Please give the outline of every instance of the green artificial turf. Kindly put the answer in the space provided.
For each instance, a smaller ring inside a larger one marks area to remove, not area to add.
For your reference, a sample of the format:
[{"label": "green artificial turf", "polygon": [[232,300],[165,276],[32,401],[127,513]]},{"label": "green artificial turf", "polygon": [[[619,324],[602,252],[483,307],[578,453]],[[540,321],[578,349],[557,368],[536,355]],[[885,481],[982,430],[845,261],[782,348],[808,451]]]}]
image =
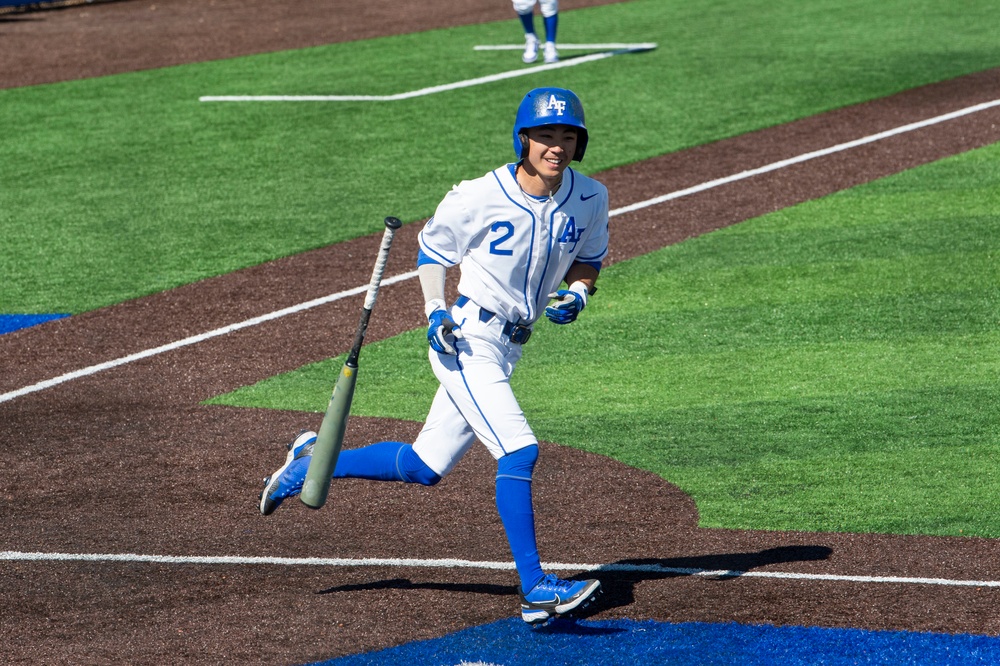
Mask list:
[{"label": "green artificial turf", "polygon": [[760,2],[640,0],[561,13],[560,35],[566,43],[657,42],[656,50],[404,101],[333,103],[202,103],[201,95],[264,94],[392,94],[523,68],[515,51],[472,51],[476,44],[518,43],[521,34],[516,20],[160,69],[66,83],[0,90],[0,120],[6,128],[0,171],[0,313],[81,312],[379,230],[386,214],[411,222],[427,218],[444,193],[458,180],[476,176],[511,157],[510,132],[515,106],[529,87],[557,84],[575,89],[585,101],[592,138],[582,170],[590,173],[1000,64],[994,3],[982,0],[953,3],[895,0],[834,3],[794,0]]},{"label": "green artificial turf", "polygon": [[[604,270],[600,291],[579,322],[566,328],[540,323],[512,382],[539,438],[582,448],[661,475],[694,496],[703,527],[1000,536],[1000,503],[995,492],[1000,456],[1000,332],[1000,145],[995,145],[731,227]],[[422,420],[437,385],[426,363],[426,344],[421,330],[366,347],[353,413]],[[322,411],[342,357],[220,397],[214,403]]]},{"label": "green artificial turf", "polygon": [[[582,170],[590,173],[999,65],[994,2],[776,0],[769,2],[639,0],[561,13],[560,36],[565,42],[658,42],[654,51],[399,102],[202,104],[198,96],[237,94],[392,94],[521,68],[515,51],[474,52],[473,45],[520,42],[516,20],[0,92],[3,157],[0,161],[0,313],[80,312],[380,230],[385,215],[424,220],[451,185],[509,160],[513,108],[527,89],[540,85],[570,86],[584,98],[592,140]],[[994,146],[720,231],[604,270],[602,290],[579,323],[566,328],[540,324],[514,382],[540,438],[597,452],[660,474],[696,498],[703,526],[995,536],[998,423],[997,265],[999,158]],[[365,347],[354,413],[422,420],[435,389],[421,330]],[[219,398],[213,402],[321,411],[343,359],[335,359]]]}]

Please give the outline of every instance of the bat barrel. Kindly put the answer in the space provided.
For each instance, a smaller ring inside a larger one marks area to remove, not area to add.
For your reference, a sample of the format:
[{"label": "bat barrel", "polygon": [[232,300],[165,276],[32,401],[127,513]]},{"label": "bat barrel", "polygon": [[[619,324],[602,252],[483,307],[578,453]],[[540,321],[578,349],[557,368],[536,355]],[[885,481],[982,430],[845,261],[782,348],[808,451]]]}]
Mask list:
[{"label": "bat barrel", "polygon": [[403,225],[397,217],[386,217],[384,221],[386,228],[375,265],[352,348],[336,382],[315,442],[312,455],[299,499],[309,508],[320,509],[326,501],[331,477],[336,465],[343,441],[356,383],[358,367],[358,358],[371,313],[373,309],[395,231]]}]

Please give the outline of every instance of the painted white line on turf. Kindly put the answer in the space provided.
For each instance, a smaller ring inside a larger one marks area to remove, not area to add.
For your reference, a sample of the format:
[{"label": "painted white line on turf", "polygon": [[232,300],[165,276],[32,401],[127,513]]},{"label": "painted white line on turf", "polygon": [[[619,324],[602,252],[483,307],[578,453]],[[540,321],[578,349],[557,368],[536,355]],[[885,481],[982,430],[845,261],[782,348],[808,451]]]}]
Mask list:
[{"label": "painted white line on turf", "polygon": [[[559,43],[557,46],[560,51],[571,50],[629,50],[633,51],[650,50],[657,48],[657,43],[601,43],[587,44]],[[513,50],[518,51],[524,50],[524,43],[519,44],[485,45],[475,45],[472,50],[479,51]]]},{"label": "painted white line on turf", "polygon": [[703,569],[667,567],[656,565],[642,565],[612,564],[594,567],[593,571],[614,571],[652,573],[663,573],[673,575],[683,575],[719,579],[744,577],[774,579],[869,583],[892,584],[911,584],[944,586],[1000,588],[1000,581],[991,581],[914,577],[874,576],[828,574],[815,574],[769,571],[709,570]]},{"label": "painted white line on turf", "polygon": [[[195,344],[245,328],[252,327],[273,320],[366,292],[368,288],[368,284],[315,299],[187,338],[78,370],[13,391],[0,395],[0,403],[28,394],[55,386],[71,380],[91,375],[136,361]],[[382,280],[381,284],[385,286],[411,279],[417,275],[416,270]]]},{"label": "painted white line on turf", "polygon": [[497,74],[390,95],[246,95],[224,96],[203,96],[198,99],[202,102],[334,102],[365,101],[382,102],[403,100],[490,83],[494,82],[588,63],[619,55],[650,50],[650,48],[625,48],[568,59],[555,63],[507,71]]},{"label": "painted white line on turf", "polygon": [[[1000,100],[993,100],[865,137],[769,164],[761,167],[718,179],[626,206],[611,210],[609,216],[613,217],[661,204],[670,201],[814,159],[839,152],[999,106]],[[172,343],[69,373],[0,395],[0,403],[76,379],[218,336],[349,296],[364,292],[367,288],[367,284],[350,290],[291,307]],[[414,271],[384,280],[382,284],[390,284],[415,277],[418,273]]]},{"label": "painted white line on turf", "polygon": [[726,177],[710,181],[668,194],[624,207],[612,211],[613,214],[623,214],[728,184],[804,162],[871,143],[995,107],[1000,106],[1000,100],[993,100],[917,122],[912,123],[854,140],[773,163]]},{"label": "painted white line on turf", "polygon": [[[360,567],[440,568],[498,570],[515,570],[514,562],[476,561],[457,559],[376,558],[267,557],[261,556],[184,556],[125,554],[89,554],[0,551],[0,561],[137,563],[191,565],[262,565],[285,566]],[[595,564],[546,562],[542,565],[544,569],[561,571],[646,573],[674,576],[693,576],[709,578],[753,578],[883,584],[931,585],[935,586],[1000,588],[1000,581],[913,577],[818,574],[768,571],[717,570],[663,566],[656,564]]]}]

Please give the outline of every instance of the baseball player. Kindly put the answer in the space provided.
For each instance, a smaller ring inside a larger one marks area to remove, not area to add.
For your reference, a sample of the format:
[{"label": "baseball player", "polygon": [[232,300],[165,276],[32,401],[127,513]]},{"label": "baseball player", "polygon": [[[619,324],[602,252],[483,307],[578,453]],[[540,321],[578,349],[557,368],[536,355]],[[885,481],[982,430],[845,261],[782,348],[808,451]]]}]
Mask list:
[{"label": "baseball player", "polygon": [[540,7],[546,39],[543,49],[544,63],[557,63],[559,59],[556,43],[558,17],[558,0],[512,0],[513,7],[520,19],[524,30],[525,38],[525,46],[522,58],[525,63],[532,63],[536,61],[538,55],[539,41],[534,28],[534,7],[537,1]]},{"label": "baseball player", "polygon": [[[434,485],[450,472],[478,438],[497,461],[496,502],[519,576],[522,620],[535,625],[582,608],[600,592],[599,580],[562,580],[542,570],[536,544],[531,482],[538,453],[537,441],[511,389],[509,379],[541,315],[559,325],[573,323],[588,303],[608,248],[608,192],[604,185],[571,169],[570,161],[583,159],[589,138],[581,102],[572,91],[556,88],[530,90],[518,107],[512,132],[516,161],[453,187],[419,235],[418,274],[424,296],[430,363],[440,384],[425,423],[414,443],[380,442],[362,448],[341,451],[333,476],[387,480]],[[265,516],[275,510],[285,498],[300,493],[316,433],[305,432],[290,445],[285,464],[266,480],[259,507]],[[459,266],[458,299],[449,307],[444,299],[446,270]]]}]

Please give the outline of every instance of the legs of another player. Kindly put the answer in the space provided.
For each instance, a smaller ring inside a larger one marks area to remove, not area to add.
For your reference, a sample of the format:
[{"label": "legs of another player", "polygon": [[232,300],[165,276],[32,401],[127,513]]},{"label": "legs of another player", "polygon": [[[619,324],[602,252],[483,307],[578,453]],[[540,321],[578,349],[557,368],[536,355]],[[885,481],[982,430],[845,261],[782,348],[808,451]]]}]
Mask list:
[{"label": "legs of another player", "polygon": [[[537,60],[539,44],[539,40],[534,32],[533,27],[525,27],[525,44],[522,56],[522,61],[527,64],[533,63]],[[533,14],[521,15],[522,21],[530,25]]]},{"label": "legs of another player", "polygon": [[546,42],[553,43],[553,45],[556,41],[558,22],[558,14],[554,14],[550,16],[543,16],[543,22],[546,38]]},{"label": "legs of another player", "polygon": [[558,14],[553,14],[550,16],[543,16],[543,20],[546,36],[546,40],[543,51],[543,58],[546,63],[553,63],[558,62],[559,58],[556,46],[556,37],[558,22]]},{"label": "legs of another player", "polygon": [[546,40],[544,46],[544,61],[547,63],[556,63],[559,59],[556,47],[558,20],[558,0],[539,0],[540,9],[544,25]]},{"label": "legs of another player", "polygon": [[535,36],[537,39],[534,26],[534,17],[533,10],[529,9],[527,12],[519,13],[518,16],[522,24],[523,31],[526,36]]},{"label": "legs of another player", "polygon": [[513,0],[513,7],[521,22],[525,38],[525,46],[522,58],[523,62],[528,63],[534,62],[537,58],[538,53],[539,41],[535,33],[533,12],[536,0]]},{"label": "legs of another player", "polygon": [[553,63],[559,61],[556,45],[558,18],[558,0],[513,0],[513,7],[521,22],[525,36],[525,46],[522,59],[525,63],[534,63],[538,56],[539,42],[535,31],[533,14],[535,3],[539,4],[545,31],[544,58],[546,63]]}]

